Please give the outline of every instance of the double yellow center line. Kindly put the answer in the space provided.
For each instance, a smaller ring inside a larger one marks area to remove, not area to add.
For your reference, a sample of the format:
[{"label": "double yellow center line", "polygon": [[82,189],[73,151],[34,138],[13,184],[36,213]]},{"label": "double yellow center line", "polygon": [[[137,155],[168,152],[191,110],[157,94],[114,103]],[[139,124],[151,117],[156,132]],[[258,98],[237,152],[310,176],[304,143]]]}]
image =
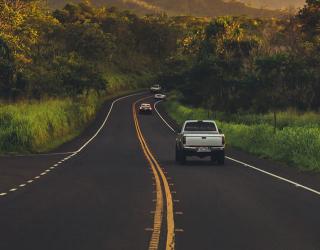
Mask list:
[{"label": "double yellow center line", "polygon": [[[161,230],[164,214],[164,209],[166,209],[167,228],[166,243],[166,250],[174,250],[175,246],[175,236],[173,204],[172,196],[168,182],[164,173],[161,168],[159,164],[153,155],[148,146],[141,131],[137,116],[136,108],[136,104],[146,98],[142,98],[133,103],[132,108],[134,123],[139,141],[142,148],[144,154],[150,166],[155,179],[156,195],[156,209],[154,215],[154,222],[152,235],[149,244],[149,250],[155,250],[159,248],[159,244],[160,240]],[[164,195],[165,194],[166,205],[164,208]],[[163,184],[163,189],[161,184],[161,183]]]}]

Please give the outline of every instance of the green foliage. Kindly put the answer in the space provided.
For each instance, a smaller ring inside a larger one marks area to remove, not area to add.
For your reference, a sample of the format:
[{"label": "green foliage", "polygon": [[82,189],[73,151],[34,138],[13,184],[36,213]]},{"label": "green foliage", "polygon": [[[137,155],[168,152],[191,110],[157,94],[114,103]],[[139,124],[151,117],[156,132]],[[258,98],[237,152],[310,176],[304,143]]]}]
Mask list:
[{"label": "green foliage", "polygon": [[[120,11],[114,8],[101,7],[97,8],[86,2],[75,4],[67,4],[63,9],[50,12],[45,9],[41,3],[36,1],[20,2],[13,0],[0,5],[0,37],[1,41],[0,56],[9,51],[12,56],[10,60],[1,60],[0,71],[7,73],[1,75],[0,90],[0,98],[7,99],[13,101],[20,99],[40,99],[50,97],[75,97],[93,90],[99,93],[111,92],[115,89],[123,89],[125,84],[114,80],[114,75],[119,75],[119,79],[127,79],[131,81],[128,85],[138,85],[140,80],[150,79],[159,69],[162,61],[176,50],[177,31],[169,18],[165,15],[152,15],[141,18],[127,11]],[[146,84],[142,80],[141,85]],[[138,82],[132,83],[133,79]],[[115,86],[116,82],[120,86]]]},{"label": "green foliage", "polygon": [[31,103],[24,102],[8,105],[4,104],[0,106],[0,152],[36,152],[45,151],[64,142],[80,132],[83,127],[93,118],[101,101],[96,94],[92,93],[86,97],[82,97],[75,101],[69,98],[61,100],[50,100],[39,103],[35,102]]},{"label": "green foliage", "polygon": [[0,99],[0,133],[0,152],[33,152],[46,151],[62,143],[78,134],[81,130],[95,115],[101,103],[107,96],[114,95],[149,85],[152,81],[163,60],[176,49],[176,31],[168,17],[164,15],[149,16],[141,18],[126,11],[120,11],[114,8],[101,7],[97,8],[88,3],[68,4],[62,9],[50,12],[38,1],[0,1]]},{"label": "green foliage", "polygon": [[13,60],[10,49],[6,43],[0,38],[0,92],[5,93],[9,96],[12,85],[15,72],[15,69]]},{"label": "green foliage", "polygon": [[306,170],[320,170],[320,135],[320,128],[286,127],[274,134],[272,126],[264,124],[260,125],[249,125],[226,123],[221,123],[220,125],[227,136],[227,143],[234,147],[242,149],[248,152],[256,154],[265,157],[289,163]]},{"label": "green foliage", "polygon": [[304,8],[300,10],[298,17],[299,20],[302,27],[302,30],[308,39],[315,42],[319,43],[320,29],[319,31],[320,23],[320,2],[317,0],[306,0],[307,4]]},{"label": "green foliage", "polygon": [[[272,125],[270,125],[270,115],[260,116],[247,115],[246,117],[228,117],[228,121],[218,121],[218,125],[226,136],[227,145],[244,150],[251,153],[264,157],[288,163],[298,167],[303,170],[320,170],[320,127],[319,129],[320,118],[320,114],[309,113],[300,115],[296,114],[293,116],[286,112],[280,114],[280,118],[282,125],[282,129],[275,134]],[[208,112],[202,108],[193,108],[182,105],[174,100],[174,98],[165,103],[166,109],[171,117],[177,121],[181,125],[186,119],[208,119]],[[209,116],[211,117],[215,114],[209,113]]]},{"label": "green foliage", "polygon": [[102,98],[94,92],[91,92],[86,95],[79,96],[75,99],[68,98],[52,99],[40,102],[33,101],[29,102],[24,101],[9,105],[4,103],[0,105],[0,153],[13,153],[22,152],[26,153],[35,152],[46,152],[58,146],[80,134],[87,125],[95,116],[103,101],[121,95],[132,92],[132,90],[117,90],[115,94],[110,94]]},{"label": "green foliage", "polygon": [[[216,111],[235,113],[244,111],[258,113],[272,111],[276,112],[292,108],[304,111],[309,110],[318,111],[320,107],[320,62],[319,58],[320,46],[319,40],[316,35],[311,40],[306,36],[298,36],[299,32],[304,32],[302,24],[305,20],[302,13],[308,18],[318,18],[318,12],[314,13],[314,8],[319,8],[317,3],[309,4],[297,16],[280,19],[252,19],[244,17],[221,17],[213,19],[209,24],[204,22],[199,26],[194,26],[192,33],[186,32],[180,41],[179,48],[175,56],[166,61],[165,68],[160,78],[166,84],[168,88],[177,89],[182,92],[185,98],[181,101],[187,104],[204,107]],[[317,31],[318,27],[311,27],[310,31]]]},{"label": "green foliage", "polygon": [[[298,112],[295,110],[286,110],[288,111],[277,112],[277,126],[280,130],[286,127],[298,127],[313,128],[320,127],[320,114],[313,112]],[[248,125],[262,124],[266,124],[272,126],[274,122],[274,114],[270,112],[265,114],[240,113],[235,113],[233,114],[221,112],[214,112],[213,114],[214,118],[224,122]]]}]

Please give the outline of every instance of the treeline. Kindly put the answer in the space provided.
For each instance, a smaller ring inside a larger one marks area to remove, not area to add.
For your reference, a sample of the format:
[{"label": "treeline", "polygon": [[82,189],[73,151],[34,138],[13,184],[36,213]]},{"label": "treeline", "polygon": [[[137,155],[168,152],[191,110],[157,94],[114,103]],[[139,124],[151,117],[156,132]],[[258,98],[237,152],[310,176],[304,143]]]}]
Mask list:
[{"label": "treeline", "polygon": [[209,23],[203,22],[188,28],[185,36],[180,42],[180,46],[176,55],[166,61],[166,68],[160,76],[161,81],[167,84],[169,88],[177,89],[182,93],[181,100],[185,103],[218,111],[233,112],[262,112],[282,110],[289,108],[300,110],[320,110],[320,2],[315,0],[308,0],[306,6],[293,16],[285,16],[280,19],[254,19],[243,17],[222,17],[214,19]]},{"label": "treeline", "polygon": [[[158,81],[170,88],[179,90],[185,103],[220,111],[233,112],[264,112],[294,108],[298,110],[319,110],[320,104],[320,2],[315,0],[308,0],[306,6],[295,15],[278,18],[221,17],[212,19],[191,17],[169,17],[163,14],[140,17],[128,11],[121,11],[113,7],[95,7],[88,3],[68,4],[62,9],[49,11],[41,1],[0,0],[0,98],[14,100],[21,98],[38,99],[45,97],[76,96],[93,91],[98,93],[122,87],[120,82],[145,83],[158,74]],[[119,75],[130,77],[119,79]]]},{"label": "treeline", "polygon": [[15,0],[0,0],[0,98],[12,100],[23,99],[39,99],[47,97],[75,96],[93,91],[98,93],[107,91],[120,86],[114,86],[113,81],[120,75],[128,76],[133,75],[136,82],[150,79],[158,69],[161,61],[176,49],[176,32],[165,15],[146,16],[141,18],[127,11],[121,11],[112,7],[101,7],[97,8],[88,3],[68,4],[62,9],[50,11],[46,8],[43,2],[36,0],[21,1]]}]

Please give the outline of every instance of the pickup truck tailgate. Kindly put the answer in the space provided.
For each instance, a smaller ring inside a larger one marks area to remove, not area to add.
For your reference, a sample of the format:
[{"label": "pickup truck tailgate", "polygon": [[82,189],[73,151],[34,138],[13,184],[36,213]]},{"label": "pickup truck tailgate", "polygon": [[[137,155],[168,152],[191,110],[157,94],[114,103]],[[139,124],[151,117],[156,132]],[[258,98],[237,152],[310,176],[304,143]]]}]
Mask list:
[{"label": "pickup truck tailgate", "polygon": [[223,146],[222,139],[222,135],[199,135],[196,134],[192,135],[187,135],[186,137],[186,141],[185,146],[199,146],[208,147],[219,147]]}]

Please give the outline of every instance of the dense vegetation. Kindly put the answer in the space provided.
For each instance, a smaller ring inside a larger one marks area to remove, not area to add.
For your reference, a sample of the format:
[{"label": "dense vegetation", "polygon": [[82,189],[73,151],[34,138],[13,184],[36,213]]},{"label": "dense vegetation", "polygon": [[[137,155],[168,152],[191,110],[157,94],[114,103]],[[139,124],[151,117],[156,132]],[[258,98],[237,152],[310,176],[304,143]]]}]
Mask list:
[{"label": "dense vegetation", "polygon": [[264,112],[282,110],[289,108],[294,108],[301,111],[312,110],[317,111],[320,106],[320,62],[319,58],[320,38],[319,28],[320,22],[319,10],[320,6],[319,1],[308,1],[309,5],[302,9],[298,15],[281,19],[250,19],[243,17],[223,17],[214,19],[210,24],[200,27],[183,40],[180,52],[177,56],[167,61],[167,69],[162,76],[163,81],[173,88],[178,89],[182,92],[184,97],[183,102],[229,113],[242,112]]},{"label": "dense vegetation", "polygon": [[[0,56],[1,60],[0,71],[0,94],[2,98],[10,99],[25,98],[40,99],[46,96],[52,97],[61,96],[75,96],[91,90],[100,91],[110,91],[114,88],[121,88],[117,84],[129,84],[132,75],[131,83],[135,84],[135,80],[146,80],[157,70],[161,60],[169,54],[175,47],[175,33],[166,22],[166,17],[156,16],[140,18],[128,12],[118,11],[113,8],[95,8],[89,4],[83,3],[78,5],[68,4],[62,9],[50,12],[45,9],[40,1],[8,1],[1,0],[0,9]],[[115,82],[119,76],[125,76],[124,81]]]},{"label": "dense vegetation", "polygon": [[12,1],[0,0],[0,152],[16,151],[43,151],[58,145],[75,135],[93,118],[102,101],[114,94],[120,94],[124,91],[145,86],[153,79],[163,59],[169,55],[176,46],[176,31],[170,24],[166,16],[152,16],[140,18],[128,12],[106,7],[96,8],[87,3],[81,3],[77,5],[68,4],[62,9],[51,11],[47,10],[42,1]]},{"label": "dense vegetation", "polygon": [[69,98],[42,101],[40,106],[38,102],[10,104],[0,107],[0,120],[1,124],[0,137],[0,147],[1,151],[12,152],[22,152],[29,151],[33,152],[50,150],[78,134],[83,126],[89,122],[95,115],[97,108],[100,104],[100,99],[93,93],[87,97],[80,98],[76,101]]}]

